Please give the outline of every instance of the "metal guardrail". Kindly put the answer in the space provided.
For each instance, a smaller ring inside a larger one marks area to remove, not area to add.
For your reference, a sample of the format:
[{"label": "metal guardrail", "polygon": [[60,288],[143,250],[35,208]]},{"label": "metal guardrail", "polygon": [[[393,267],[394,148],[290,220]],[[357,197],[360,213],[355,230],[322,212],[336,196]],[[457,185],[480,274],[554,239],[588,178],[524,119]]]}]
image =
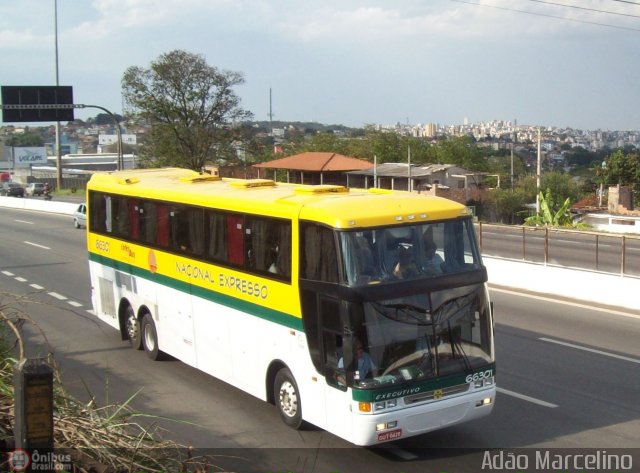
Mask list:
[{"label": "metal guardrail", "polygon": [[594,271],[631,277],[640,277],[640,235],[619,234],[544,227],[515,226],[495,224],[477,223],[476,228],[482,253],[491,256],[520,261],[524,261]]}]

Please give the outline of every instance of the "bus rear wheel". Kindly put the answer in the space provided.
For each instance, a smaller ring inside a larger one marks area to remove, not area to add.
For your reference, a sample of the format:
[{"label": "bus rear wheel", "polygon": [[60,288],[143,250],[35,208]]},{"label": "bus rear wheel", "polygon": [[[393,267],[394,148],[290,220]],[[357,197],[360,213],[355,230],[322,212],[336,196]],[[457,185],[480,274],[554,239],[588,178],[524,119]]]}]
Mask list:
[{"label": "bus rear wheel", "polygon": [[297,384],[292,374],[289,369],[283,367],[276,375],[274,385],[274,395],[275,403],[278,408],[281,417],[285,424],[295,429],[301,429],[303,424],[301,402],[300,395]]},{"label": "bus rear wheel", "polygon": [[161,359],[163,354],[159,349],[157,333],[151,314],[147,313],[143,315],[141,327],[142,341],[143,347],[148,357],[155,361]]},{"label": "bus rear wheel", "polygon": [[125,312],[125,329],[127,338],[130,343],[132,348],[136,350],[141,350],[143,347],[142,342],[141,329],[140,324],[132,307],[128,305]]}]

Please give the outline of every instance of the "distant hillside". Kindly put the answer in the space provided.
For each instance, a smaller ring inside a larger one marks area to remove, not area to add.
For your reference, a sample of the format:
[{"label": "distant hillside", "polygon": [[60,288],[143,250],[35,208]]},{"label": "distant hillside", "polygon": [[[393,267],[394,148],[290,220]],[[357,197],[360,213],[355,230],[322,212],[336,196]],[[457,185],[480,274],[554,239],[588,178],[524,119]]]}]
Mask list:
[{"label": "distant hillside", "polygon": [[355,131],[358,128],[351,128],[343,125],[333,124],[328,125],[316,122],[301,122],[281,121],[275,120],[271,122],[267,121],[255,121],[251,123],[255,126],[268,131],[270,126],[274,128],[284,128],[293,127],[300,130],[304,130],[306,132],[313,132],[338,131],[348,133]]}]

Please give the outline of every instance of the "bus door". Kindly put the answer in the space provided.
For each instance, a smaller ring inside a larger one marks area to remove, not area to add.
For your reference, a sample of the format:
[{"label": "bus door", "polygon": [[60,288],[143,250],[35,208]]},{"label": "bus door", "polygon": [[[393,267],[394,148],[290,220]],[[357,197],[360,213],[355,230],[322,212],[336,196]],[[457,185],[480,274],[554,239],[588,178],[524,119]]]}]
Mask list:
[{"label": "bus door", "polygon": [[343,305],[340,301],[339,266],[336,235],[334,229],[312,222],[305,222],[301,225],[300,278],[301,303],[305,330],[312,360],[315,368],[326,379],[320,387],[323,393],[318,393],[318,397],[323,397],[323,410],[325,415],[323,419],[326,430],[334,432],[344,437],[346,432],[350,431],[350,400],[346,382],[340,375],[338,365],[343,354],[342,345],[345,315]]},{"label": "bus door", "polygon": [[351,430],[350,401],[349,394],[347,390],[347,383],[345,367],[345,340],[343,336],[344,318],[340,307],[344,306],[338,299],[320,295],[319,300],[319,313],[323,361],[323,369],[325,377],[325,403],[327,430],[337,432],[343,435]]}]

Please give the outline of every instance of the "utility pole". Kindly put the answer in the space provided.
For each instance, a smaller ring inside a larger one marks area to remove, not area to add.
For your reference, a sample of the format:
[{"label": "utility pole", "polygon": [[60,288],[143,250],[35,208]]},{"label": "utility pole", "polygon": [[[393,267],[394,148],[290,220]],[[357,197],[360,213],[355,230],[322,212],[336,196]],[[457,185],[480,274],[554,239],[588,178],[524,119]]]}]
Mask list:
[{"label": "utility pole", "polygon": [[272,106],[272,90],[270,87],[269,92],[269,122],[270,130],[269,135],[273,137],[273,128],[272,121],[273,117]]},{"label": "utility pole", "polygon": [[[55,128],[56,142],[55,146],[56,158],[56,180],[57,184],[56,187],[59,191],[62,186],[62,171],[61,156],[60,133],[60,121],[57,121]],[[57,7],[57,0],[54,0],[54,4],[55,40],[55,66],[56,86],[59,86],[59,70],[58,47],[58,30]]]},{"label": "utility pole", "polygon": [[511,171],[510,175],[511,181],[511,189],[513,192],[514,188],[514,146],[512,141],[511,143],[510,157]]},{"label": "utility pole", "polygon": [[539,198],[541,182],[541,134],[540,127],[538,127],[537,132],[537,161],[536,184],[536,214],[540,214],[540,198]]},{"label": "utility pole", "polygon": [[409,144],[408,149],[408,192],[412,192],[412,182],[411,163],[411,149]]},{"label": "utility pole", "polygon": [[373,187],[376,188],[378,187],[377,180],[377,155],[374,155],[374,160],[373,179]]}]

